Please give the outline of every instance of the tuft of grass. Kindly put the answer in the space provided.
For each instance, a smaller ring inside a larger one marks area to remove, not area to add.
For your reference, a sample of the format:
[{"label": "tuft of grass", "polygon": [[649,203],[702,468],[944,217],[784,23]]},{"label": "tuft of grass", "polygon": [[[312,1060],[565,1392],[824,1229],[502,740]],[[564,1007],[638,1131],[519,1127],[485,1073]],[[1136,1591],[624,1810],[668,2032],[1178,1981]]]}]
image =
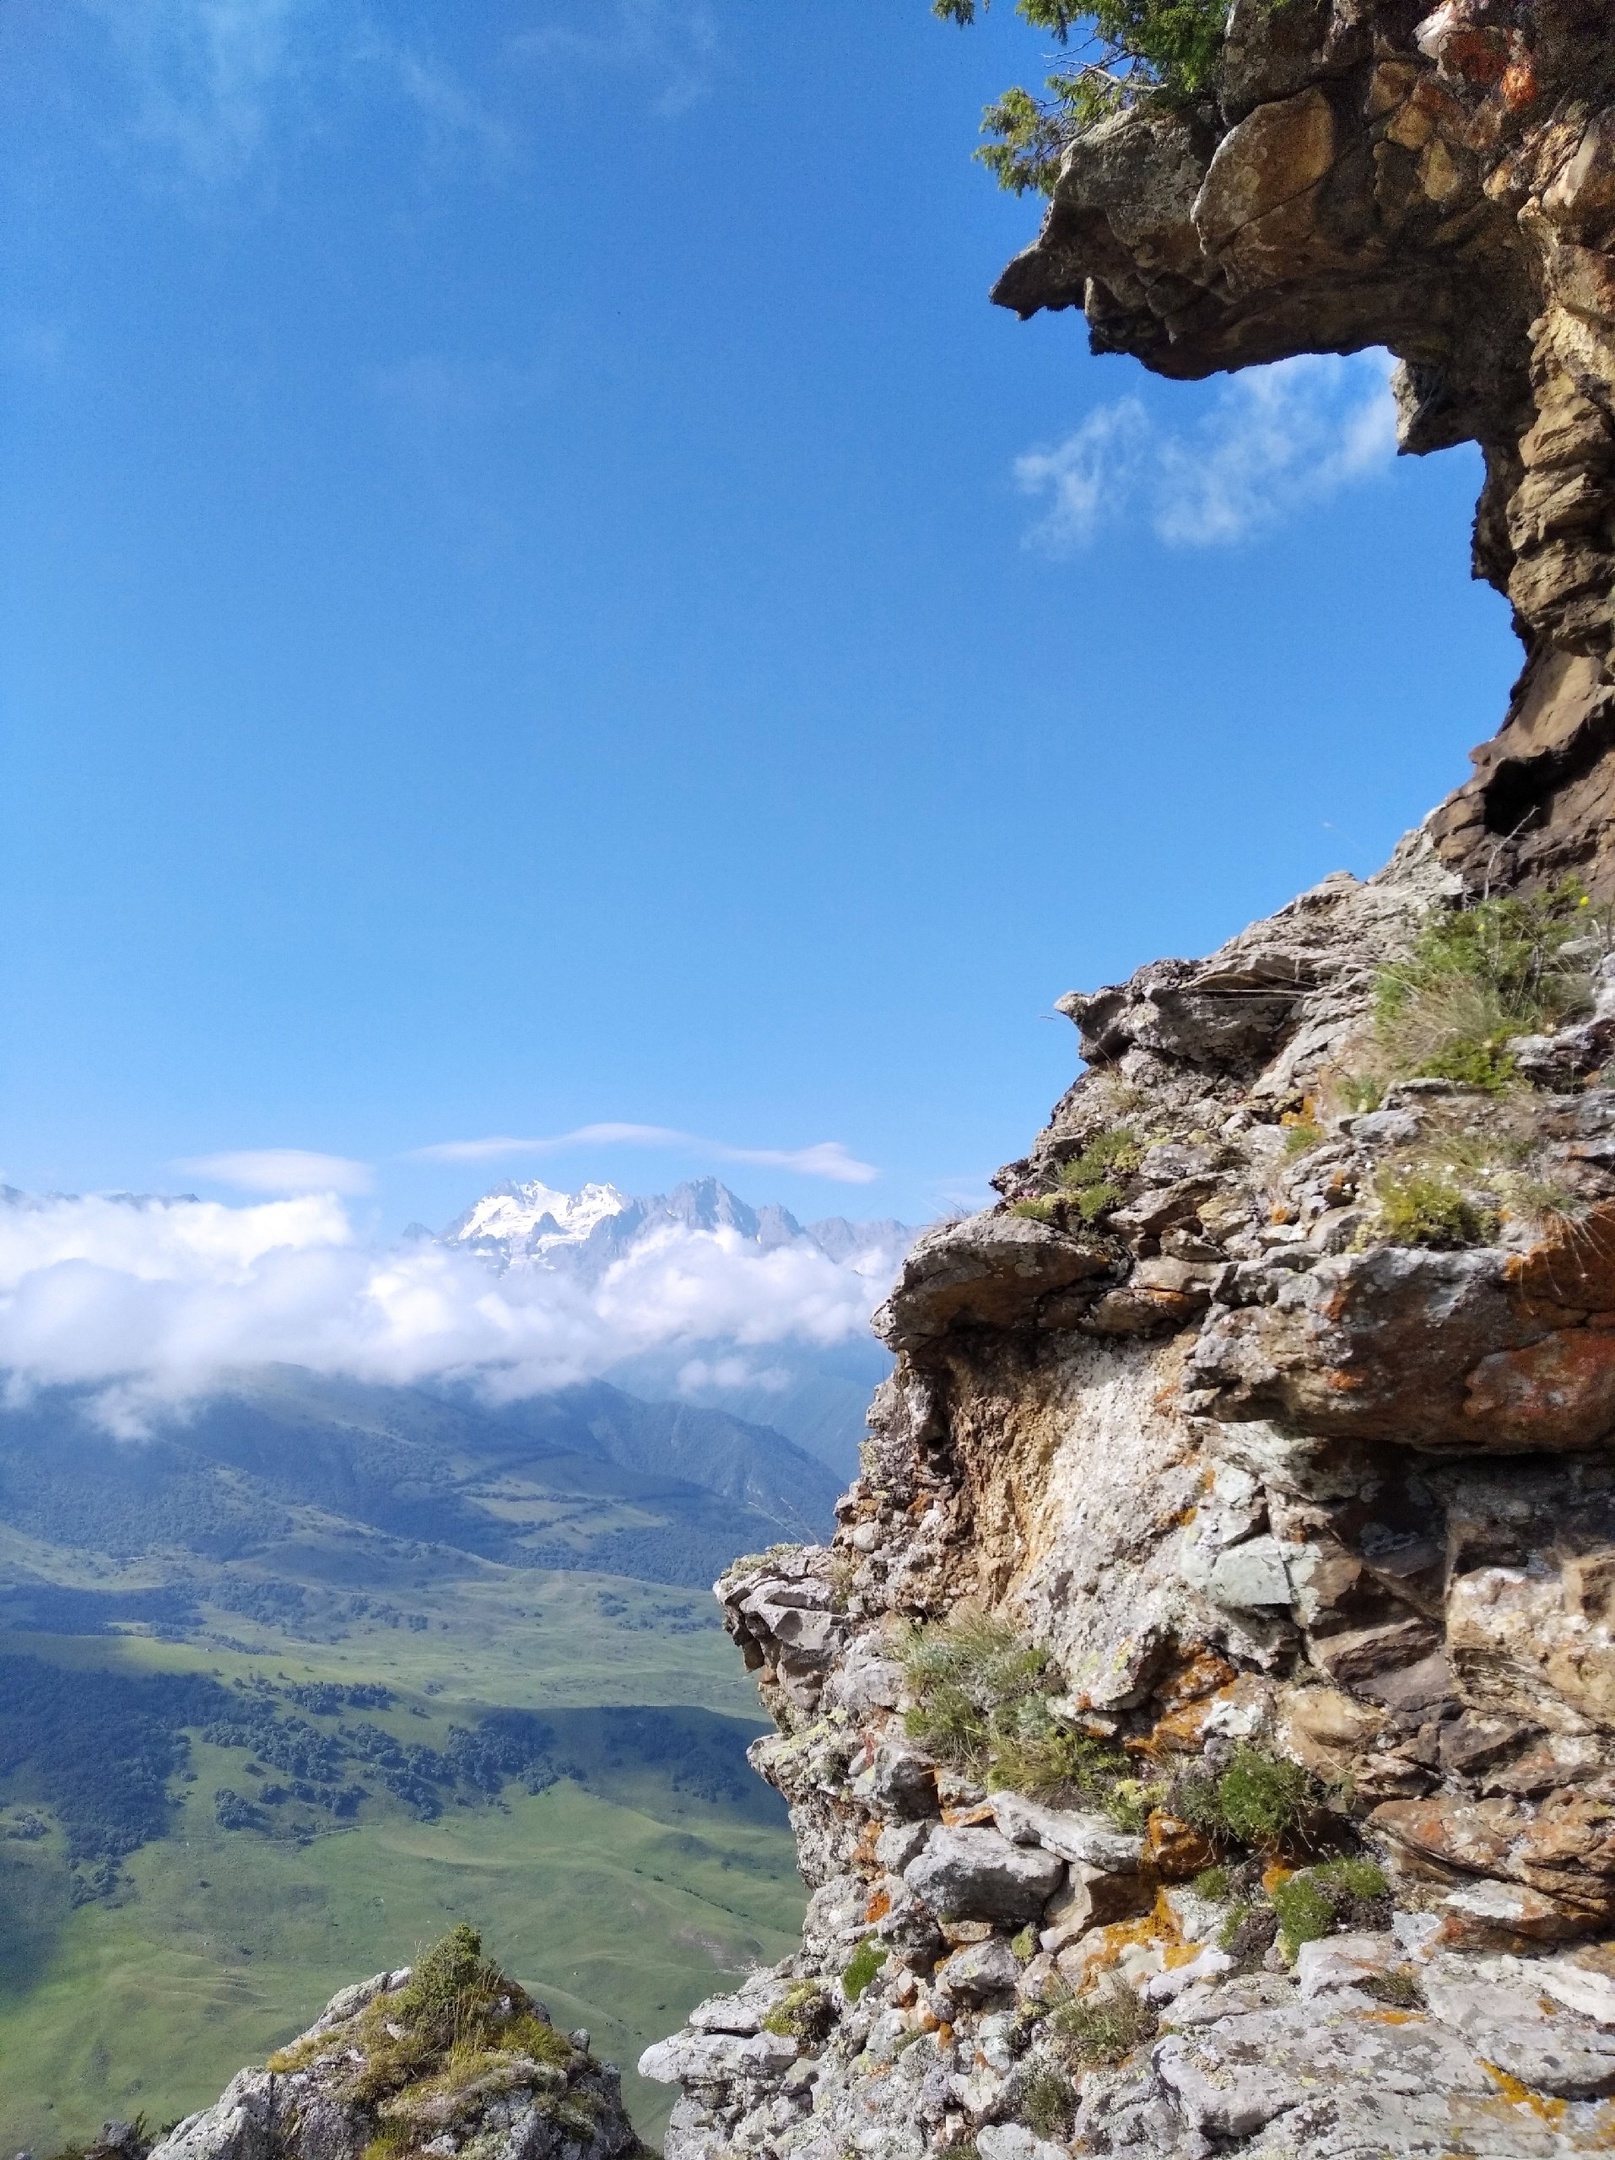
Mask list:
[{"label": "tuft of grass", "polygon": [[1217,1946],[1226,1953],[1232,1951],[1242,1928],[1255,1909],[1249,1902],[1241,1902],[1234,1907],[1225,1918],[1217,1935]]},{"label": "tuft of grass", "polygon": [[887,1958],[888,1952],[874,1937],[867,1937],[857,1947],[842,1976],[842,1987],[847,2000],[856,2003],[871,1984]]},{"label": "tuft of grass", "polygon": [[1047,1224],[1055,1221],[1059,1211],[1059,1203],[1054,1196],[1035,1196],[1010,1203],[1009,1212],[1018,1217]]},{"label": "tuft of grass", "polygon": [[1310,1120],[1303,1119],[1284,1127],[1284,1143],[1286,1155],[1292,1158],[1300,1156],[1321,1144],[1326,1136],[1322,1127]]},{"label": "tuft of grass", "polygon": [[1407,959],[1381,972],[1373,988],[1374,1020],[1380,1061],[1390,1077],[1438,1076],[1500,1094],[1517,1077],[1506,1044],[1511,1037],[1552,1030],[1588,1004],[1591,983],[1584,961],[1588,930],[1596,927],[1585,891],[1571,879],[1547,895],[1489,897],[1468,908],[1439,913],[1424,924]]},{"label": "tuft of grass", "polygon": [[1498,1234],[1499,1220],[1496,1211],[1471,1197],[1440,1170],[1412,1167],[1388,1166],[1379,1172],[1373,1186],[1380,1231],[1389,1243],[1441,1250],[1457,1250],[1487,1244]]},{"label": "tuft of grass", "polygon": [[[352,2040],[360,2059],[343,2082],[343,2098],[376,2109],[382,2120],[407,2127],[416,2109],[425,2102],[442,2100],[476,2081],[506,2079],[511,2087],[526,2081],[531,2063],[563,2075],[576,2059],[571,2043],[538,2014],[526,1993],[483,1956],[480,1933],[461,1923],[424,1953],[404,1990],[377,1998],[362,2011]],[[388,2146],[387,2155],[408,2149],[408,2135]]]},{"label": "tuft of grass", "polygon": [[1092,1223],[1125,1197],[1119,1180],[1137,1172],[1146,1144],[1131,1126],[1122,1125],[1104,1130],[1089,1140],[1080,1153],[1061,1164],[1058,1174],[1059,1186],[1070,1197],[1081,1220]]},{"label": "tuft of grass", "polygon": [[1387,1084],[1380,1078],[1370,1074],[1341,1075],[1334,1084],[1334,1093],[1347,1112],[1359,1114],[1377,1111],[1383,1102]]},{"label": "tuft of grass", "polygon": [[1069,2136],[1078,2104],[1078,2095],[1069,2077],[1053,2064],[1042,2064],[1033,2071],[1022,2089],[1019,2111],[1021,2120],[1040,2138],[1063,2140]]},{"label": "tuft of grass", "polygon": [[1173,1788],[1172,1811],[1211,1839],[1271,1850],[1277,1848],[1300,1829],[1315,1803],[1313,1781],[1304,1768],[1243,1742],[1220,1776],[1186,1776]]},{"label": "tuft of grass", "polygon": [[1325,1890],[1308,1871],[1302,1871],[1273,1886],[1269,1892],[1270,1902],[1279,1919],[1280,1947],[1290,1961],[1304,1943],[1322,1939],[1334,1931],[1337,1921],[1335,1906]]},{"label": "tuft of grass", "polygon": [[1364,1856],[1340,1858],[1316,1867],[1312,1872],[1317,1880],[1327,1888],[1339,1890],[1350,1898],[1367,1901],[1388,1895],[1389,1885],[1383,1870],[1373,1861]]},{"label": "tuft of grass", "polygon": [[1078,1796],[1104,1806],[1130,1766],[1122,1753],[1062,1723],[1050,1705],[1061,1684],[1045,1653],[998,1620],[968,1612],[953,1621],[911,1629],[900,1651],[913,1706],[905,1717],[905,1730],[941,1760],[992,1787],[1012,1789],[1035,1797]]},{"label": "tuft of grass", "polygon": [[1073,2066],[1088,2069],[1118,2063],[1156,2034],[1157,2020],[1151,2007],[1121,1980],[1114,1980],[1087,1996],[1070,1998],[1055,2009],[1048,2022],[1052,2037]]},{"label": "tuft of grass", "polygon": [[1210,1903],[1222,1903],[1230,1894],[1230,1877],[1226,1866],[1212,1865],[1195,1877],[1191,1886],[1197,1896]]}]

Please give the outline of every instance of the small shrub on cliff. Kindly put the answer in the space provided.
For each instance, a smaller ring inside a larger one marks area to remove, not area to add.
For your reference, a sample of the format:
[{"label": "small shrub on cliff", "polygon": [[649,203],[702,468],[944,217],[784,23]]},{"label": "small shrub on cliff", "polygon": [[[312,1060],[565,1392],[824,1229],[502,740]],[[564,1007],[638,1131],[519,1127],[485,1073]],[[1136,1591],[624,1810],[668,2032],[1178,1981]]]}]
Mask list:
[{"label": "small shrub on cliff", "polygon": [[1298,1833],[1316,1804],[1313,1782],[1303,1767],[1276,1757],[1248,1743],[1238,1746],[1227,1768],[1217,1775],[1190,1774],[1180,1778],[1171,1791],[1171,1812],[1211,1839],[1274,1850]]},{"label": "small shrub on cliff", "polygon": [[1292,1961],[1302,1944],[1324,1938],[1334,1931],[1336,1924],[1336,1907],[1325,1889],[1307,1872],[1300,1872],[1274,1884],[1269,1893],[1272,1908],[1278,1916],[1280,1947],[1286,1958]]},{"label": "small shrub on cliff", "polygon": [[1117,1180],[1137,1171],[1146,1145],[1132,1129],[1121,1125],[1098,1134],[1086,1144],[1080,1153],[1062,1164],[1058,1174],[1061,1189],[1070,1196],[1082,1221],[1092,1222],[1125,1196]]},{"label": "small shrub on cliff", "polygon": [[1572,881],[1543,896],[1503,896],[1433,916],[1420,932],[1407,959],[1380,972],[1374,991],[1375,1030],[1380,1060],[1389,1077],[1431,1076],[1502,1093],[1514,1080],[1514,1063],[1506,1047],[1509,1038],[1552,1030],[1587,1004],[1590,989],[1584,949],[1589,933],[1601,933],[1601,924],[1589,915],[1587,895]]},{"label": "small shrub on cliff", "polygon": [[1155,2035],[1158,2023],[1152,2008],[1123,1981],[1115,1979],[1084,1997],[1071,1997],[1057,2007],[1049,2018],[1050,2035],[1074,2068],[1087,2069],[1118,2063]]},{"label": "small shrub on cliff", "polygon": [[1103,1805],[1130,1768],[1125,1755],[1062,1723],[1050,1706],[1059,1681],[1045,1654],[999,1620],[968,1613],[951,1622],[911,1629],[901,1654],[912,1703],[904,1729],[942,1761],[995,1788],[1007,1788],[1041,1798],[1079,1796]]},{"label": "small shrub on cliff", "polygon": [[1469,1196],[1445,1174],[1415,1167],[1388,1166],[1377,1176],[1374,1186],[1379,1231],[1389,1243],[1441,1250],[1459,1250],[1488,1243],[1498,1232],[1497,1212]]},{"label": "small shrub on cliff", "polygon": [[1020,2119],[1040,2138],[1063,2140],[1069,2137],[1079,2098],[1069,2077],[1052,2065],[1044,2064],[1033,2070],[1022,2090],[1019,2106]]},{"label": "small shrub on cliff", "polygon": [[[514,2085],[532,2074],[521,2066],[536,2063],[556,2073],[558,2086],[575,2057],[571,2043],[538,2014],[529,1996],[482,1955],[481,1938],[474,1929],[461,1924],[423,1954],[405,1990],[377,1998],[361,2013],[350,2042],[358,2058],[344,2077],[343,2097],[378,2110],[377,2160],[414,2147],[414,2108],[446,2097],[474,2082],[497,2081],[504,2073]],[[295,2067],[290,2054],[270,2060],[271,2069]]]},{"label": "small shrub on cliff", "polygon": [[[976,155],[1011,192],[1051,192],[1063,150],[1083,129],[1111,113],[1146,99],[1169,105],[1184,103],[1212,86],[1222,45],[1227,11],[1226,0],[1017,0],[1017,13],[1031,25],[1050,34],[1070,56],[1045,79],[1045,97],[1014,87],[986,110],[981,131],[991,139]],[[933,0],[934,14],[966,25],[976,20],[979,0]],[[980,0],[981,13],[991,0]]]}]

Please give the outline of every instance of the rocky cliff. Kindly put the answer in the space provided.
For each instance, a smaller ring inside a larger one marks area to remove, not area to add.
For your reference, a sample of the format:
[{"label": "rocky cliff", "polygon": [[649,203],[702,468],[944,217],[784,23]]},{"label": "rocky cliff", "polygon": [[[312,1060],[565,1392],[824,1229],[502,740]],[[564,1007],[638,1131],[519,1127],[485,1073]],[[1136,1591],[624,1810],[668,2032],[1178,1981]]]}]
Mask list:
[{"label": "rocky cliff", "polygon": [[1121,986],[1065,999],[1087,1066],[988,1213],[923,1238],[876,1323],[898,1357],[832,1544],[744,1561],[718,1585],[727,1624],[778,1727],[753,1758],[790,1803],[812,1896],[800,1954],[700,2009],[641,2069],[679,2085],[671,2158],[1143,2155],[1553,2155],[1615,2148],[1615,947],[1611,657],[1615,470],[1615,28],[1606,2],[1234,0],[1217,104],[1119,114],[1071,146],[1039,241],[1005,273],[996,297],[1021,311],[1082,305],[1095,343],[1175,376],[1381,342],[1396,351],[1405,447],[1478,440],[1487,456],[1475,561],[1512,599],[1529,659],[1505,726],[1468,783],[1367,883],[1335,876],[1202,962],[1157,962]]}]

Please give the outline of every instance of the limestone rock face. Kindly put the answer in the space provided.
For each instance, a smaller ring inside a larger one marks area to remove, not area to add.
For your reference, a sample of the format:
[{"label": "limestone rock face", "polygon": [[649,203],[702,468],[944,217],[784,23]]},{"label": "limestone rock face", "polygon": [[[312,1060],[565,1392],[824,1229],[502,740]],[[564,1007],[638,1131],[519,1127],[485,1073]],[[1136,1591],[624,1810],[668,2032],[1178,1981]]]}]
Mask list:
[{"label": "limestone rock face", "polygon": [[1604,0],[1288,0],[1234,0],[1217,96],[1177,113],[1135,111],[1094,128],[1068,150],[1041,237],[1000,278],[994,297],[1016,311],[1083,308],[1095,351],[1129,352],[1163,375],[1187,379],[1300,354],[1386,346],[1399,356],[1400,440],[1413,453],[1477,441],[1488,468],[1475,534],[1476,568],[1512,600],[1528,659],[1503,731],[1477,754],[1475,777],[1445,805],[1433,829],[1444,858],[1474,880],[1582,872],[1607,894],[1615,885],[1615,305],[1615,29]]}]

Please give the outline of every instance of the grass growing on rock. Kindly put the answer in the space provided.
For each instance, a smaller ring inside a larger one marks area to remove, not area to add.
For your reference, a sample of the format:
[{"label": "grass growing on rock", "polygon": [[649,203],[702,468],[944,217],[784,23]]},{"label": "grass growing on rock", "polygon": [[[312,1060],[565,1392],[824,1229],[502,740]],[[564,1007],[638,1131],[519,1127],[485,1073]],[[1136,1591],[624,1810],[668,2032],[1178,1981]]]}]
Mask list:
[{"label": "grass growing on rock", "polygon": [[1069,2076],[1051,2064],[1042,2064],[1031,2073],[1022,2090],[1019,2106],[1020,2119],[1040,2138],[1065,2140],[1070,2134],[1079,2098]]},{"label": "grass growing on rock", "polygon": [[338,2077],[341,2098],[376,2111],[377,2127],[365,2160],[388,2160],[413,2150],[461,2112],[469,2112],[498,2092],[533,2086],[554,2093],[553,2111],[583,2126],[589,2114],[588,2096],[565,2096],[567,2073],[580,2059],[571,2042],[553,2028],[523,1989],[483,1955],[479,1932],[462,1923],[425,1953],[404,1989],[374,1999],[359,2015],[355,2027],[271,2057],[268,2068],[285,2071],[338,2047],[352,2059]]},{"label": "grass growing on rock", "polygon": [[983,1615],[966,1614],[950,1622],[912,1628],[900,1651],[912,1704],[905,1718],[905,1731],[944,1762],[993,1788],[1014,1790],[1041,1799],[1079,1800],[1106,1808],[1124,1803],[1129,1765],[1125,1755],[1062,1721],[1053,1706],[1060,1682],[1045,1653],[1002,1622]]},{"label": "grass growing on rock", "polygon": [[1074,2068],[1090,2069],[1120,2062],[1155,2035],[1159,2024],[1151,2007],[1121,1980],[1115,1980],[1085,1996],[1074,1996],[1056,2006],[1048,2021],[1051,2038]]},{"label": "grass growing on rock", "polygon": [[795,1984],[763,2019],[763,2029],[776,2035],[810,2045],[824,2038],[834,2021],[834,2007],[817,1980],[805,1980]]},{"label": "grass growing on rock", "polygon": [[1585,1008],[1590,997],[1589,932],[1601,940],[1602,928],[1581,888],[1569,880],[1547,895],[1490,897],[1467,909],[1440,912],[1425,923],[1406,959],[1380,972],[1373,991],[1377,1058],[1386,1078],[1433,1077],[1503,1093],[1516,1079],[1509,1038],[1552,1030]]},{"label": "grass growing on rock", "polygon": [[1459,1250],[1486,1244],[1496,1236],[1500,1224],[1497,1211],[1463,1190],[1446,1170],[1388,1164],[1378,1173],[1373,1186],[1379,1233],[1390,1243],[1439,1250]]},{"label": "grass growing on rock", "polygon": [[1136,1172],[1149,1143],[1130,1126],[1120,1125],[1103,1130],[1090,1138],[1078,1153],[1057,1166],[1056,1191],[1019,1200],[1011,1204],[1011,1212],[1024,1218],[1045,1222],[1063,1222],[1073,1214],[1082,1224],[1092,1224],[1126,1197],[1122,1180]]},{"label": "grass growing on rock", "polygon": [[1305,1769],[1246,1742],[1240,1744],[1227,1767],[1218,1774],[1190,1774],[1179,1779],[1171,1794],[1172,1811],[1210,1839],[1275,1851],[1300,1833],[1319,1802],[1313,1779]]}]

